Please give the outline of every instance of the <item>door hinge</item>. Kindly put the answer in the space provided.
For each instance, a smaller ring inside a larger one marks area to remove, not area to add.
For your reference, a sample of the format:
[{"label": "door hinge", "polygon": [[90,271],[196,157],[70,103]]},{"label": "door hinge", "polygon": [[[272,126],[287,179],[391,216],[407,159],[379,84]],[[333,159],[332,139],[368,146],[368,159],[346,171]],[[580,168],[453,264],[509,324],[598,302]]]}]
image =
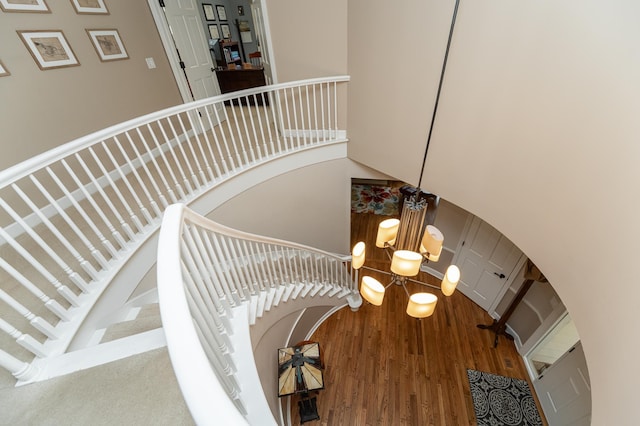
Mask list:
[{"label": "door hinge", "polygon": [[461,247],[462,245],[462,248],[465,244],[467,242],[463,240]]},{"label": "door hinge", "polygon": [[569,353],[573,352],[575,350],[575,346],[571,348],[568,352]]},{"label": "door hinge", "polygon": [[163,7],[164,9],[165,5],[164,0],[158,0],[160,7]]},{"label": "door hinge", "polygon": [[186,67],[184,62],[182,61],[180,61],[179,64],[182,70],[183,68],[183,71]]}]

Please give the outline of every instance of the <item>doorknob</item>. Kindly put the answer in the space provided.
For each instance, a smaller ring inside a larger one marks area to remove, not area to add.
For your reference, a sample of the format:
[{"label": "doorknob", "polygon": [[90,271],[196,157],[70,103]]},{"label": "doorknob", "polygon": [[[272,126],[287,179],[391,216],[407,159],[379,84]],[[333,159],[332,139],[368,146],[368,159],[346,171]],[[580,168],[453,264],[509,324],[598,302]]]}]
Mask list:
[{"label": "doorknob", "polygon": [[499,274],[496,272],[494,272],[494,275],[498,276],[501,279],[505,278],[505,274],[501,273]]}]

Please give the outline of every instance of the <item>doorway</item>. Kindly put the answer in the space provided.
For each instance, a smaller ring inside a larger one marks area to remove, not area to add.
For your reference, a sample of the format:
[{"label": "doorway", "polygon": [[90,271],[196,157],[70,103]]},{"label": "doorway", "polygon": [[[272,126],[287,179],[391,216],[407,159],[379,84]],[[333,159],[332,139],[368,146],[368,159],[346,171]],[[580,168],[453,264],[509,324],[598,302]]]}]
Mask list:
[{"label": "doorway", "polygon": [[[235,3],[229,2],[227,21],[222,22],[217,17],[215,21],[205,21],[203,17],[202,0],[147,0],[182,98],[185,103],[217,95],[221,93],[216,74],[216,64],[211,53],[209,41],[211,35],[206,33],[205,27],[216,25],[216,30],[222,26],[230,27],[240,20],[232,18],[231,6],[236,7]],[[265,49],[269,44],[266,17],[266,9],[261,0],[256,0],[251,3],[251,7],[237,7],[237,14],[241,10],[245,18],[252,20],[258,49],[262,50],[261,57],[268,85],[274,80],[272,75],[273,69],[269,55],[270,49]]]}]

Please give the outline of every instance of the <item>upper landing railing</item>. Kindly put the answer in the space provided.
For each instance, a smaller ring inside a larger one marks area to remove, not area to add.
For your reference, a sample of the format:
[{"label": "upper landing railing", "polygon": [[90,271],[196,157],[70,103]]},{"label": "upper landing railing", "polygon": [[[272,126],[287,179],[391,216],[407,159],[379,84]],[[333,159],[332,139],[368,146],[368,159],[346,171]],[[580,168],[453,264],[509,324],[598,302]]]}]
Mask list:
[{"label": "upper landing railing", "polygon": [[0,365],[22,381],[38,380],[38,369],[50,358],[64,353],[89,312],[114,277],[137,249],[158,230],[164,208],[173,203],[190,203],[218,184],[256,165],[302,150],[346,140],[346,132],[339,129],[339,107],[347,92],[340,87],[349,77],[333,77],[280,84],[223,95],[159,111],[103,130],[61,146],[0,173]]}]

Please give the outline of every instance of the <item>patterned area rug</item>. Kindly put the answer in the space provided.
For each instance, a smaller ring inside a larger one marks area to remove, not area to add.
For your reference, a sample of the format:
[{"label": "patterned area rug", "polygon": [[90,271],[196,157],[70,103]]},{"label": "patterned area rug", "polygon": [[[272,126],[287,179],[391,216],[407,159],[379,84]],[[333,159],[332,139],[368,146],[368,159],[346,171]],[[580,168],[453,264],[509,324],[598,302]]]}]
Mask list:
[{"label": "patterned area rug", "polygon": [[395,188],[382,186],[359,184],[352,185],[351,210],[354,213],[370,213],[391,216],[399,214],[399,205],[400,195],[399,188]]},{"label": "patterned area rug", "polygon": [[478,426],[493,425],[539,425],[543,424],[527,381],[469,369],[467,371]]}]

